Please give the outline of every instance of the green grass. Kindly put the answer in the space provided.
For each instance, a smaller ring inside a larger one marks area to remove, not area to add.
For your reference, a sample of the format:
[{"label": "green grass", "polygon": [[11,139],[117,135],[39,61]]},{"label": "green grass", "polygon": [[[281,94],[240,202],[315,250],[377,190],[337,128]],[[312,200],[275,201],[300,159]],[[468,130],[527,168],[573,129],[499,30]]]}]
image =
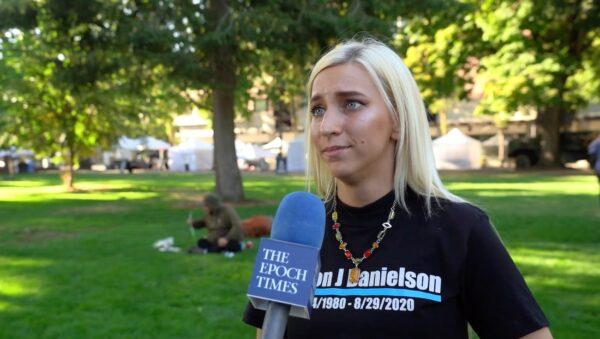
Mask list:
[{"label": "green grass", "polygon": [[[63,190],[56,175],[25,175],[0,182],[0,338],[169,338],[190,337],[213,338],[254,338],[254,332],[240,321],[246,302],[245,293],[256,251],[246,251],[231,259],[219,255],[194,256],[178,253],[158,253],[151,248],[153,241],[172,235],[178,245],[186,249],[192,241],[184,222],[190,209],[197,205],[199,195],[213,188],[213,176],[209,174],[147,174],[134,175],[82,174],[76,178],[77,192],[69,193]],[[566,172],[532,172],[523,174],[466,172],[444,174],[445,181],[451,190],[478,205],[488,212],[533,292],[550,320],[553,333],[558,338],[600,338],[600,211],[595,178]],[[255,214],[274,214],[279,199],[288,192],[305,188],[302,176],[244,175],[245,192],[249,201],[235,207],[242,218]]]}]

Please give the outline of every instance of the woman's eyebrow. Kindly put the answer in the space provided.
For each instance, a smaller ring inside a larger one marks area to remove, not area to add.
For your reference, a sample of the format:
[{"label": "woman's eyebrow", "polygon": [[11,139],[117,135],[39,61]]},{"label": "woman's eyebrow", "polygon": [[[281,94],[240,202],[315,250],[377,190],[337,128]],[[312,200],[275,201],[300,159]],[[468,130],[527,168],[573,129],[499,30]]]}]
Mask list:
[{"label": "woman's eyebrow", "polygon": [[[339,91],[334,93],[336,97],[337,96],[340,97],[359,96],[364,96],[366,95],[361,92],[357,91]],[[322,97],[321,95],[317,93],[318,94],[313,95],[310,100],[311,102],[316,101],[322,99]]]},{"label": "woman's eyebrow", "polygon": [[343,97],[354,96],[365,96],[364,94],[358,91],[341,91],[334,94],[337,96]]}]

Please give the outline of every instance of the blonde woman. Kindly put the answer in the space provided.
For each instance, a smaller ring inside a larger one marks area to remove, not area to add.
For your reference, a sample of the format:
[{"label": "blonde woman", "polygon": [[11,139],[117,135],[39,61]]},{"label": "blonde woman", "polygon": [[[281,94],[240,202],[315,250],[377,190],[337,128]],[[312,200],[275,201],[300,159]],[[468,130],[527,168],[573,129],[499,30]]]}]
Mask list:
[{"label": "blonde woman", "polygon": [[[286,334],[287,338],[467,338],[467,322],[483,338],[551,338],[547,321],[484,212],[446,190],[436,171],[424,105],[413,77],[399,56],[383,43],[370,39],[343,43],[324,55],[314,66],[308,82],[309,103],[308,132],[308,181],[313,180],[326,203],[327,223],[321,253],[321,267],[310,320],[289,318]],[[259,329],[262,325],[264,314],[249,305],[243,320]]]}]

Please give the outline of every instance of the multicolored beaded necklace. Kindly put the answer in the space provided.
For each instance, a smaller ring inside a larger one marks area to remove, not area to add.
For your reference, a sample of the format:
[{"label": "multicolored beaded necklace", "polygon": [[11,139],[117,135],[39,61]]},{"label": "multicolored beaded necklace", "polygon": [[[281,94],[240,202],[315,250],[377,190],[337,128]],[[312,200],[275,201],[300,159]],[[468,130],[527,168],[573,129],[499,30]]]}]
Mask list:
[{"label": "multicolored beaded necklace", "polygon": [[389,213],[387,221],[381,224],[383,228],[377,235],[376,240],[372,243],[371,248],[365,250],[360,258],[355,258],[347,248],[347,243],[343,241],[343,238],[340,229],[340,224],[338,221],[338,214],[336,209],[337,205],[337,198],[334,196],[333,203],[333,210],[332,215],[333,225],[332,227],[335,232],[335,237],[339,244],[339,249],[343,251],[345,257],[353,263],[355,267],[350,270],[349,281],[352,283],[357,283],[360,276],[360,270],[358,267],[366,258],[370,257],[375,250],[379,247],[388,229],[392,228],[391,221],[394,218],[395,214],[396,201],[394,201]]}]

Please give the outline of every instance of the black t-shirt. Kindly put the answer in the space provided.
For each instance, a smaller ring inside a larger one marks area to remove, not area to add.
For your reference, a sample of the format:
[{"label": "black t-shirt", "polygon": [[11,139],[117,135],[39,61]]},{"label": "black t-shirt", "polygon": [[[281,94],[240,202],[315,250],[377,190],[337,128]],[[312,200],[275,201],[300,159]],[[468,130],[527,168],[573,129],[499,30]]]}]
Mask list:
[{"label": "black t-shirt", "polygon": [[[327,223],[320,255],[321,266],[310,320],[290,317],[287,325],[286,338],[467,338],[467,321],[482,338],[517,338],[549,325],[547,321],[484,212],[468,203],[456,203],[442,200],[431,217],[426,219],[421,198],[408,188],[406,198],[411,215],[398,207],[390,229],[377,250],[359,266],[361,273],[359,282],[355,286],[348,281],[349,270],[355,266],[343,255],[332,229],[331,206],[327,206]],[[352,254],[357,258],[370,247],[387,218],[394,199],[394,191],[362,208],[351,207],[338,200],[337,209],[341,232]],[[256,327],[262,327],[264,311],[256,310],[249,303],[243,318],[245,322]]]}]

